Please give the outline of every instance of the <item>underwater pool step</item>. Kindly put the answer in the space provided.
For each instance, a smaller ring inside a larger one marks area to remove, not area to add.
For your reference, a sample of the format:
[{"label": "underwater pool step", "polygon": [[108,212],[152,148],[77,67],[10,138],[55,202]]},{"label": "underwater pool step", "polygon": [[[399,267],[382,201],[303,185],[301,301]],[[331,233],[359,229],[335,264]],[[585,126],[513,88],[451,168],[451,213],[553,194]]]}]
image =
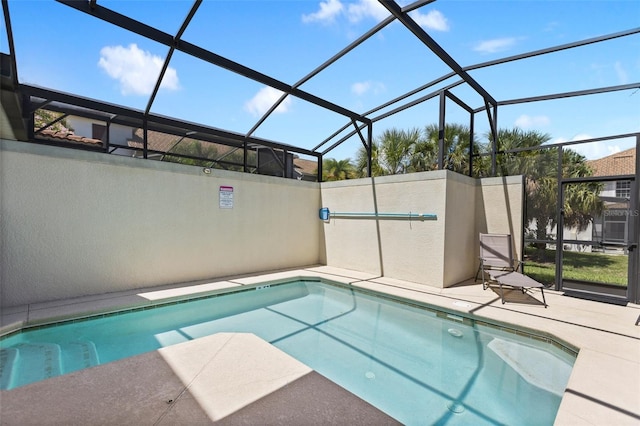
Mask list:
[{"label": "underwater pool step", "polygon": [[4,390],[8,388],[12,382],[14,376],[15,364],[17,362],[18,350],[14,348],[8,348],[6,349],[0,349],[0,389]]},{"label": "underwater pool step", "polygon": [[95,344],[89,340],[79,340],[66,343],[61,346],[62,358],[62,369],[63,373],[67,373],[94,366],[99,365],[99,360]]},{"label": "underwater pool step", "polygon": [[558,358],[549,352],[536,348],[498,338],[494,338],[487,346],[490,349],[512,368],[526,381],[532,385],[562,397],[567,383],[572,370],[572,365],[564,362],[559,362]]},{"label": "underwater pool step", "polygon": [[99,361],[95,344],[88,340],[77,340],[60,345],[51,343],[36,342],[19,344],[13,347],[0,350],[0,389],[10,389],[30,383],[67,373],[98,365]]},{"label": "underwater pool step", "polygon": [[[2,350],[7,355],[2,357],[2,389],[9,389],[23,384],[30,383],[59,375],[61,371],[60,359],[61,351],[60,346],[56,344],[46,343],[22,343],[10,348]],[[16,352],[9,352],[13,349]]]}]

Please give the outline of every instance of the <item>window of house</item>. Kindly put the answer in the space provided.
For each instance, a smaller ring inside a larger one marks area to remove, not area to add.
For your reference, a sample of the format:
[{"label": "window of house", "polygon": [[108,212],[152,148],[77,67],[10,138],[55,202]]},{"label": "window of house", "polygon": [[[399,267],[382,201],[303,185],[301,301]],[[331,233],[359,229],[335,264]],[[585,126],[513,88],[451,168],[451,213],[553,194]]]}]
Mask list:
[{"label": "window of house", "polygon": [[95,139],[104,141],[106,137],[106,127],[105,125],[95,124],[96,123],[92,124],[92,138]]},{"label": "window of house", "polygon": [[623,181],[617,181],[616,184],[616,197],[621,198],[630,198],[631,190],[631,181],[627,180]]}]

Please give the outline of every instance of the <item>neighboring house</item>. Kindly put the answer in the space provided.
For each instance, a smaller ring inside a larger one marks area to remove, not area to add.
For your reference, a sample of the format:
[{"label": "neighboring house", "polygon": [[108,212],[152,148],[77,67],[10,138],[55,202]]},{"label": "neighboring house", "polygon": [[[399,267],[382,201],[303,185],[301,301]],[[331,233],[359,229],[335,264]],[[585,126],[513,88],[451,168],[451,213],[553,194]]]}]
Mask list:
[{"label": "neighboring house", "polygon": [[[36,135],[37,139],[60,145],[73,146],[80,146],[84,148],[104,150],[106,146],[107,133],[105,122],[76,116],[69,116],[66,120],[69,129],[63,130],[43,130]],[[147,137],[148,159],[161,160],[176,149],[179,143],[182,145],[186,143],[200,145],[197,150],[202,156],[206,153],[211,161],[212,166],[218,160],[227,160],[233,162],[232,155],[237,152],[242,153],[242,151],[229,146],[153,131],[148,131]],[[256,161],[257,165],[257,173],[267,175],[282,176],[283,164],[285,171],[286,177],[300,180],[317,181],[317,161],[304,160],[288,152],[285,162],[283,156],[283,152],[264,147],[257,149]],[[112,154],[136,157],[142,157],[143,141],[143,129],[135,128],[116,124],[112,124],[109,128],[109,145],[108,152]],[[235,163],[242,161],[236,153]]]},{"label": "neighboring house", "polygon": [[[564,250],[589,252],[594,251],[626,251],[629,239],[629,225],[631,217],[639,212],[632,212],[630,208],[631,180],[627,179],[602,182],[604,187],[598,197],[604,202],[604,212],[600,217],[595,217],[592,223],[583,231],[579,231],[575,228],[564,228],[563,233],[564,240],[585,241],[599,242],[601,246],[595,245],[564,243]],[[606,177],[635,175],[636,149],[633,148],[598,159],[586,161],[593,171],[593,177]],[[548,228],[547,233],[551,238],[556,239],[556,226]],[[535,229],[535,224],[531,222],[529,229]]]},{"label": "neighboring house", "polygon": [[[605,211],[603,215],[595,219],[591,238],[595,241],[601,241],[604,246],[619,247],[627,247],[629,239],[629,223],[634,212],[631,211],[630,204],[632,181],[628,179],[621,179],[604,183],[604,189],[599,196],[605,204]],[[635,175],[636,149],[633,148],[595,160],[588,161],[589,166],[594,170],[594,176],[600,177],[605,176],[622,176]]]},{"label": "neighboring house", "polygon": [[299,180],[312,181],[317,181],[317,177],[318,163],[317,161],[294,158],[293,161],[295,170],[300,176]]}]

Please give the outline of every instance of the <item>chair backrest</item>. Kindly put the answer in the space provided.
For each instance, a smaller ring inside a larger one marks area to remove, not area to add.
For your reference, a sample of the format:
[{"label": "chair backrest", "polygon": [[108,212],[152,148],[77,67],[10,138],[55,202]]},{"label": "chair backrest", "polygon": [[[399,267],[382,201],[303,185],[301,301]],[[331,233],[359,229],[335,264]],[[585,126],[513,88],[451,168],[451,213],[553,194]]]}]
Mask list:
[{"label": "chair backrest", "polygon": [[512,254],[511,236],[507,234],[484,234],[480,233],[480,257],[484,266],[500,268],[514,268],[514,260]]}]

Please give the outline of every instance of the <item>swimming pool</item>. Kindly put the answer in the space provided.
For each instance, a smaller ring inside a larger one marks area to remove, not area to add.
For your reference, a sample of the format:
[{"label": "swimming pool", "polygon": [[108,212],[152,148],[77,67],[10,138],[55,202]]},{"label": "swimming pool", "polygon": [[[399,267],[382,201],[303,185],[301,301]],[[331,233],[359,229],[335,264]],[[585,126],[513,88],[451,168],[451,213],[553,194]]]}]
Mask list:
[{"label": "swimming pool", "polygon": [[1,341],[0,378],[3,390],[57,375],[135,355],[219,332],[247,332],[254,333],[405,424],[552,424],[575,358],[571,350],[543,336],[532,336],[417,305],[392,300],[350,288],[316,281],[297,281],[157,307],[33,329],[8,336]]}]

